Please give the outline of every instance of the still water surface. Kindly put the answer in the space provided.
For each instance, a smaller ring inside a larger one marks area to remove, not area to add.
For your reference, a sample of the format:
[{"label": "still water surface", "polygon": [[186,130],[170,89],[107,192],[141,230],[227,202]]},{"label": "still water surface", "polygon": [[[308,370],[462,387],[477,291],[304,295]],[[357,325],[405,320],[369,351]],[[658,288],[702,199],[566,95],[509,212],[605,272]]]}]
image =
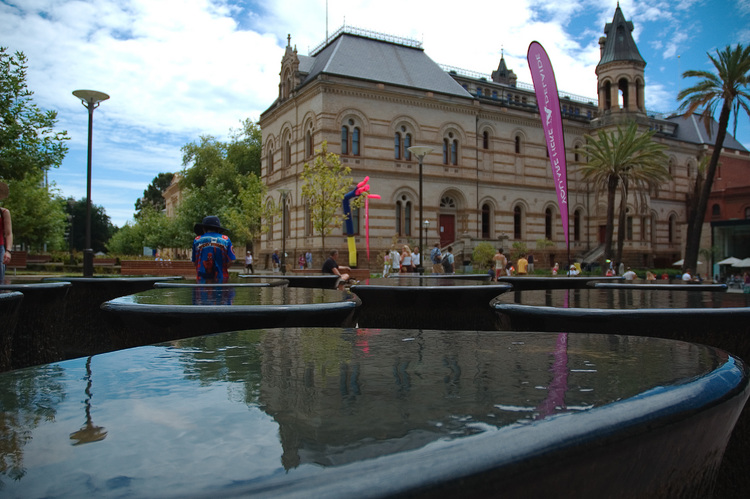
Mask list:
[{"label": "still water surface", "polygon": [[314,328],[241,331],[181,340],[166,344],[132,349],[0,374],[0,436],[0,495],[7,497],[156,497],[220,491],[226,487],[309,475],[331,467],[430,446],[446,440],[470,438],[512,427],[524,427],[559,414],[586,411],[660,387],[682,383],[708,373],[727,360],[722,353],[696,345],[657,339],[609,335]]}]

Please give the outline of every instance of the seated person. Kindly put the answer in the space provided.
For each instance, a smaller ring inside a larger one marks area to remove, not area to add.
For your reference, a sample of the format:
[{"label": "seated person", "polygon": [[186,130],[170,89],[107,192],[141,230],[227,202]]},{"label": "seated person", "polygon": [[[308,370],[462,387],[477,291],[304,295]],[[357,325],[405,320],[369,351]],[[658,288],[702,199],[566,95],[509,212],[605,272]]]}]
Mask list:
[{"label": "seated person", "polygon": [[333,250],[329,253],[329,257],[325,261],[322,267],[322,273],[327,274],[331,274],[338,275],[343,281],[347,281],[350,279],[350,275],[347,273],[341,273],[341,271],[351,271],[351,268],[347,266],[339,266],[336,261],[338,257],[338,250]]}]

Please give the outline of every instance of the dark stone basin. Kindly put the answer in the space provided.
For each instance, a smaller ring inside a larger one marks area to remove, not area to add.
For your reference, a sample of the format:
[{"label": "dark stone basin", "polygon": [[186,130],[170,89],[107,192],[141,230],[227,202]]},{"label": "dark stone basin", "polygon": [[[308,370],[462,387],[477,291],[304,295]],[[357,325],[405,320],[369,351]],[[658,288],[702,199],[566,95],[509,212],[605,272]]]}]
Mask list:
[{"label": "dark stone basin", "polygon": [[510,284],[471,280],[407,277],[370,278],[350,287],[351,291],[362,299],[362,306],[357,312],[357,324],[362,327],[402,328],[456,330],[463,329],[492,330],[497,329],[496,318],[490,306],[490,301],[497,296],[510,290]]},{"label": "dark stone basin", "polygon": [[228,332],[0,374],[0,392],[6,424],[1,477],[5,497],[387,497],[480,497],[498,494],[511,498],[560,497],[710,497],[720,458],[733,424],[748,396],[747,373],[744,364],[711,347],[658,339],[595,334],[411,331],[321,328]]},{"label": "dark stone basin", "polygon": [[18,313],[18,319],[13,336],[11,355],[11,365],[13,369],[57,361],[64,359],[64,349],[59,332],[65,321],[65,309],[66,297],[72,285],[68,282],[29,282],[0,285],[0,289],[22,292],[24,297]]},{"label": "dark stone basin", "polygon": [[593,281],[588,284],[596,288],[623,289],[655,289],[671,291],[677,290],[686,291],[698,291],[721,292],[727,290],[727,284],[700,284],[696,283],[674,284],[640,283],[634,283],[626,281],[619,283],[604,283]]},{"label": "dark stone basin", "polygon": [[64,321],[56,327],[62,345],[64,345],[63,357],[67,359],[95,354],[116,349],[108,340],[105,316],[100,307],[103,302],[117,297],[135,293],[153,288],[154,283],[182,279],[181,277],[167,276],[163,277],[91,277],[45,278],[42,282],[68,282],[72,284],[67,295],[65,304]]},{"label": "dark stone basin", "polygon": [[[288,273],[286,274],[277,274],[274,278],[287,280],[289,283],[289,287],[310,288],[336,289],[339,277],[332,274],[300,274]],[[239,278],[251,281],[268,278],[268,275],[246,274],[240,274]]]},{"label": "dark stone basin", "polygon": [[428,279],[434,279],[445,280],[456,279],[466,281],[490,281],[492,277],[488,274],[429,274],[407,273],[399,273],[397,274],[390,274],[387,278],[409,279],[407,278]]},{"label": "dark stone basin", "polygon": [[537,276],[524,276],[504,277],[500,276],[499,282],[504,282],[512,284],[514,291],[529,290],[564,289],[583,289],[589,286],[589,283],[596,282],[623,282],[622,277],[592,277],[578,276],[574,277],[562,276],[549,277]]},{"label": "dark stone basin", "polygon": [[[499,296],[493,305],[497,311],[502,329],[522,331],[604,332],[673,339],[715,346],[746,360],[750,359],[750,294],[671,289],[666,290],[646,284],[643,288],[631,289],[600,288],[564,291],[560,290],[514,292]],[[750,453],[746,450],[750,444],[750,408],[746,408],[737,423],[724,458],[717,487],[716,497],[743,497],[750,494]]]},{"label": "dark stone basin", "polygon": [[179,287],[188,288],[194,288],[198,287],[209,288],[230,288],[253,287],[263,287],[288,286],[289,281],[279,278],[257,278],[259,279],[254,279],[250,282],[222,283],[212,283],[208,284],[202,283],[176,281],[168,282],[159,282],[154,284],[154,288],[175,288]]},{"label": "dark stone basin", "polygon": [[22,293],[15,291],[4,291],[0,290],[0,371],[11,369],[12,366],[11,357],[13,338],[22,301],[24,297]]},{"label": "dark stone basin", "polygon": [[360,302],[355,296],[345,291],[307,288],[290,288],[285,286],[263,287],[230,287],[199,286],[190,288],[169,288],[155,289],[111,300],[101,306],[106,315],[112,343],[118,348],[123,348],[246,328],[304,326],[324,326],[341,327],[352,326],[355,310]]}]

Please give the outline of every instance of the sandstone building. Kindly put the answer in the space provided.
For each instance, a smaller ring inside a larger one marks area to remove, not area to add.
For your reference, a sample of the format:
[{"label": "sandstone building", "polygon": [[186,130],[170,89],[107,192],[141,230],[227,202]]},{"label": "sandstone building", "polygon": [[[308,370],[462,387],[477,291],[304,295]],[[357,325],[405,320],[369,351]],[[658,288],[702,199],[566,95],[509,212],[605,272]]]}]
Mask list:
[{"label": "sandstone building", "polygon": [[[259,122],[263,132],[262,176],[275,202],[285,201],[284,214],[272,223],[272,230],[263,236],[258,253],[266,256],[285,243],[290,265],[302,251],[313,250],[317,268],[325,251],[335,248],[347,255],[346,239],[340,229],[326,237],[327,248],[322,248],[320,235],[313,233],[305,200],[300,197],[300,173],[324,141],[351,169],[355,183],[369,175],[372,191],[383,198],[370,202],[370,263],[365,256],[364,216],[356,214],[358,265],[378,270],[377,256],[392,245],[419,241],[419,166],[407,148],[416,145],[432,147],[423,164],[424,247],[453,245],[458,263],[469,260],[473,247],[482,240],[509,250],[514,242],[522,242],[536,254],[538,269],[568,259],[557,200],[533,88],[521,82],[502,57],[497,68],[489,76],[438,65],[426,55],[419,42],[344,27],[308,55],[300,55],[289,40],[281,64],[278,99],[262,114]],[[575,261],[594,261],[601,256],[606,210],[606,195],[582,181],[575,164],[583,160],[584,135],[633,121],[658,132],[654,139],[668,146],[669,168],[673,180],[656,191],[629,198],[624,259],[627,265],[669,267],[683,252],[686,203],[701,158],[711,154],[712,139],[696,131],[695,120],[649,114],[645,107],[645,65],[631,35],[633,27],[618,6],[600,41],[602,58],[596,68],[598,87],[596,100],[560,92],[568,166],[570,253]],[[724,144],[724,157],[746,173],[750,167],[748,151],[728,134]],[[750,198],[743,196],[735,210],[750,210]],[[711,229],[704,230],[705,247],[711,247]]]}]

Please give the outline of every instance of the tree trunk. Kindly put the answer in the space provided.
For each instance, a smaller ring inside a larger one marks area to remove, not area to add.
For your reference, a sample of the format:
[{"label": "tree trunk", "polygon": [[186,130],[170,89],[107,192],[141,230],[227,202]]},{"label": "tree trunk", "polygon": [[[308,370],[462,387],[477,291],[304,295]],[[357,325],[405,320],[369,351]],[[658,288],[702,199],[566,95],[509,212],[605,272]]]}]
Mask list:
[{"label": "tree trunk", "polygon": [[685,256],[682,271],[691,270],[696,271],[698,255],[700,248],[701,232],[709,198],[711,193],[713,182],[720,158],[724,140],[726,135],[731,109],[731,102],[725,99],[720,116],[716,139],[713,152],[706,173],[705,178],[694,214],[694,218],[689,221],[689,239],[687,240]]},{"label": "tree trunk", "polygon": [[623,188],[619,210],[618,225],[618,235],[616,256],[615,260],[618,264],[623,261],[622,258],[624,245],[626,225],[627,202],[628,190],[627,180],[623,178]]},{"label": "tree trunk", "polygon": [[605,260],[612,260],[612,247],[614,227],[614,222],[615,200],[618,181],[619,180],[617,176],[611,175],[608,182],[608,189],[607,206],[604,251],[604,256]]}]

